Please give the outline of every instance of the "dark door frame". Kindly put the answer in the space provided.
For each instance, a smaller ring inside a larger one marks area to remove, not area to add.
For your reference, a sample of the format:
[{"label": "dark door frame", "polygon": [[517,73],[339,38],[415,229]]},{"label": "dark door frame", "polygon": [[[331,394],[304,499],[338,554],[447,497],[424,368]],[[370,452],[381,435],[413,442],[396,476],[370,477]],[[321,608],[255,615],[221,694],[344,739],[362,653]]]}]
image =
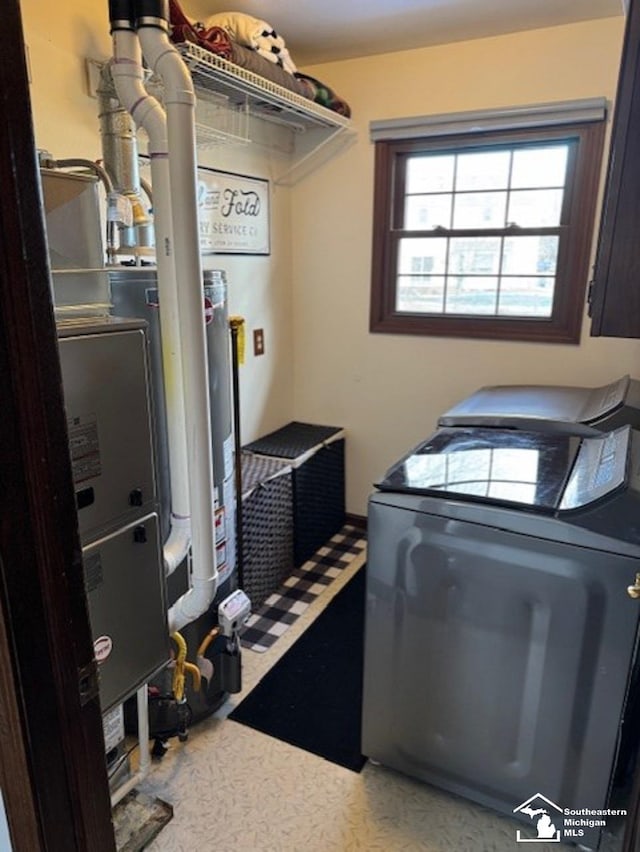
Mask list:
[{"label": "dark door frame", "polygon": [[37,166],[19,1],[5,0],[0,38],[0,351],[0,782],[14,852],[45,850],[60,852],[115,851],[95,665],[88,616],[62,394],[61,378]]},{"label": "dark door frame", "polygon": [[[62,394],[61,379],[51,293],[19,2],[5,0],[0,38],[0,342],[0,781],[14,852],[114,852],[115,848],[104,757],[101,719],[82,568]],[[637,768],[622,852],[640,852],[640,772]]]}]

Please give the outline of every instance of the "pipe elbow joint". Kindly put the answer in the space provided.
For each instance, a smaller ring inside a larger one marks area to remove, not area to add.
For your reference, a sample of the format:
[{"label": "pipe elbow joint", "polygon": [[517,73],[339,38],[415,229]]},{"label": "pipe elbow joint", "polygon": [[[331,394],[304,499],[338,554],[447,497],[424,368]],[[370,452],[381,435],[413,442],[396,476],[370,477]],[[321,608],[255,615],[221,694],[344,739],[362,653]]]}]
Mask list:
[{"label": "pipe elbow joint", "polygon": [[218,579],[217,572],[210,578],[192,578],[192,588],[179,598],[169,610],[168,617],[169,628],[170,632],[178,631],[205,613],[213,601],[217,589]]},{"label": "pipe elbow joint", "polygon": [[149,137],[150,153],[155,154],[162,153],[166,154],[168,149],[166,118],[163,110],[155,98],[144,93],[132,106],[131,113],[137,124],[145,129]]},{"label": "pipe elbow joint", "polygon": [[181,630],[188,624],[200,616],[206,610],[200,611],[195,606],[194,608],[192,599],[194,595],[193,589],[190,589],[168,610],[168,628],[170,633]]},{"label": "pipe elbow joint", "polygon": [[164,101],[168,105],[174,103],[186,104],[191,106],[195,104],[195,93],[191,76],[180,54],[165,33],[153,27],[139,27],[138,34],[143,54],[146,60],[155,73],[162,79],[165,89]]},{"label": "pipe elbow joint", "polygon": [[163,556],[166,576],[171,575],[184,560],[188,555],[191,545],[191,529],[190,518],[183,518],[172,516],[171,523],[171,532],[163,548]]}]

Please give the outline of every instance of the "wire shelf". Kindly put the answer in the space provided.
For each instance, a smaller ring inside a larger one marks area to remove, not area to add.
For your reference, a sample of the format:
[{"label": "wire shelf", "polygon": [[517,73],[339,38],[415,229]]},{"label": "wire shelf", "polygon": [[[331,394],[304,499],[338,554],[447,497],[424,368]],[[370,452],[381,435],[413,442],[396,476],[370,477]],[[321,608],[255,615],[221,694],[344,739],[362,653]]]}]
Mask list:
[{"label": "wire shelf", "polygon": [[[201,149],[224,145],[255,145],[284,160],[286,165],[273,175],[275,182],[290,185],[344,145],[350,144],[355,136],[350,119],[267,79],[191,43],[176,46],[191,73],[196,91],[196,146]],[[147,91],[163,103],[164,89],[159,78],[148,71],[145,80]],[[94,75],[101,64],[94,63],[90,66]],[[146,137],[144,130],[140,130],[141,139]]]},{"label": "wire shelf", "polygon": [[342,128],[348,129],[350,125],[349,119],[277,84],[191,43],[185,43],[177,46],[191,72],[196,88],[228,97],[230,103],[244,106],[249,112],[262,118],[288,124],[297,132],[319,127],[334,130]]},{"label": "wire shelf", "polygon": [[249,113],[245,104],[230,102],[229,98],[224,95],[207,91],[198,93],[196,109],[196,144],[201,148],[230,143],[245,145],[249,143]]}]

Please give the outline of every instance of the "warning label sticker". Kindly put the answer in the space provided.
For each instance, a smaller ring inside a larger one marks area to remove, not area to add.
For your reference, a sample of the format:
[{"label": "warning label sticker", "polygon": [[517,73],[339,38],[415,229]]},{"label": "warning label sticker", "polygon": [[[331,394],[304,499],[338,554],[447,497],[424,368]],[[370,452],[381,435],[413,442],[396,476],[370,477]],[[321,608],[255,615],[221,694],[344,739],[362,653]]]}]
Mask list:
[{"label": "warning label sticker", "polygon": [[101,462],[97,423],[97,417],[93,414],[85,416],[68,419],[69,442],[74,483],[78,483],[101,475]]},{"label": "warning label sticker", "polygon": [[100,586],[104,582],[104,578],[101,557],[99,551],[83,558],[84,566],[86,590],[90,593]]}]

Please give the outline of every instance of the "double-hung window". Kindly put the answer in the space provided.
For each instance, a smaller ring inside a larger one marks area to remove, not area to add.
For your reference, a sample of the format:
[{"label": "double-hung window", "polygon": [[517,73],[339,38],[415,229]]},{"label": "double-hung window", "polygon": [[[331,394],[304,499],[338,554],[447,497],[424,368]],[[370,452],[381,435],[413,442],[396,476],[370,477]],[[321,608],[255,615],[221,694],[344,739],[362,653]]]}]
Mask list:
[{"label": "double-hung window", "polygon": [[409,121],[409,139],[401,121],[373,122],[371,135],[375,143],[375,183],[371,302],[371,331],[378,332],[477,337],[571,343],[579,342],[600,171],[604,130],[604,101],[598,100],[554,107],[457,116]]}]

